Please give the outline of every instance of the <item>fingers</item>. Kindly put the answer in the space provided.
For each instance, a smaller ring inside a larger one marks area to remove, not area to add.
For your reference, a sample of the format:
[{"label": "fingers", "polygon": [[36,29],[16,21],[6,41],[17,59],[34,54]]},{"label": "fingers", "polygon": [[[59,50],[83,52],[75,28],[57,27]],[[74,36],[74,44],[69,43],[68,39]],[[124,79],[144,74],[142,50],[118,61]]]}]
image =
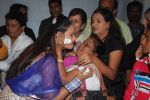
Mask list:
[{"label": "fingers", "polygon": [[56,53],[61,53],[64,46],[64,36],[62,32],[57,32],[55,36],[55,47]]},{"label": "fingers", "polygon": [[90,68],[86,68],[86,71],[83,73],[86,73],[87,77],[88,78],[92,76],[93,76],[93,70]]},{"label": "fingers", "polygon": [[80,71],[77,73],[82,74],[86,71],[86,67],[83,68],[78,70]]},{"label": "fingers", "polygon": [[87,54],[83,54],[83,55],[79,57],[78,63],[81,65],[85,65],[91,63],[90,56]]},{"label": "fingers", "polygon": [[85,79],[90,77],[93,76],[93,70],[91,68],[87,68],[85,67],[84,69],[80,70],[79,71],[76,76],[77,77],[82,81],[85,80]]},{"label": "fingers", "polygon": [[55,36],[55,40],[56,44],[61,45],[65,44],[64,43],[64,36],[62,32],[57,32]]}]

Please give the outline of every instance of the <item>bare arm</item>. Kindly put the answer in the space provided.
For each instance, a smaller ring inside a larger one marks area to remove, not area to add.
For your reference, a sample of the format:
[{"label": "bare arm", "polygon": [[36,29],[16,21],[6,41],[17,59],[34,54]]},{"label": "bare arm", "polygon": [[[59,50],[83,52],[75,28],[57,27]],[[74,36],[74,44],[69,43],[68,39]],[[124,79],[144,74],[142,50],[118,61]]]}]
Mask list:
[{"label": "bare arm", "polygon": [[[84,70],[80,70],[77,74],[76,76],[80,81],[84,81],[83,80],[92,76],[93,76],[93,72],[90,68],[90,71],[88,73],[84,74],[83,75]],[[55,99],[56,100],[64,100],[70,93],[66,88],[62,87],[59,94]],[[78,88],[77,86],[76,90]],[[73,84],[74,84],[74,83],[73,82]],[[80,85],[81,85],[81,84],[80,83]]]},{"label": "bare arm", "polygon": [[96,64],[97,67],[103,75],[112,80],[115,79],[118,68],[120,64],[120,63],[123,53],[121,50],[116,50],[112,52],[109,54],[109,64],[107,65],[102,62],[102,60],[93,55],[82,54],[84,55],[80,57],[79,60],[80,64],[84,64],[91,63],[91,62]]},{"label": "bare arm", "polygon": [[77,70],[74,70],[70,72],[66,72],[66,71],[62,62],[58,62],[58,66],[59,70],[61,76],[62,82],[64,85],[71,81],[74,77],[75,79],[76,73],[77,75]]},{"label": "bare arm", "polygon": [[[56,51],[55,49],[56,53],[56,58],[58,62],[58,67],[59,71],[63,84],[65,84],[69,82],[73,79],[74,79],[77,74],[81,72],[78,70],[74,70],[70,72],[66,72],[66,71],[63,64],[62,52],[64,44],[63,40],[64,42],[64,37],[62,33],[61,32],[57,32],[56,36],[55,37]],[[84,79],[87,78],[86,76]],[[89,73],[91,73],[90,71]]]},{"label": "bare arm", "polygon": [[56,100],[64,100],[65,98],[65,96],[66,98],[68,94],[69,96],[69,92],[66,88],[62,87],[59,94],[55,99]]}]

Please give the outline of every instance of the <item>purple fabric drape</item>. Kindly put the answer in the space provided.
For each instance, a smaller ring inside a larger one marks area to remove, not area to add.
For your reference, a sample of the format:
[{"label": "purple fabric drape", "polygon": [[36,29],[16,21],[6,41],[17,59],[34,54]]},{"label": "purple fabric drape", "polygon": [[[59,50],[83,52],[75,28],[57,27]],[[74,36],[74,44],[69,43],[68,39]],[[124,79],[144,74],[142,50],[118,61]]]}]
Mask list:
[{"label": "purple fabric drape", "polygon": [[52,99],[58,95],[62,84],[58,68],[57,62],[53,55],[45,55],[45,56],[41,58],[33,64],[26,70],[18,76],[11,79],[7,80],[7,83],[11,89],[14,93],[20,96],[31,96],[33,95],[39,97],[37,98],[46,99]]}]

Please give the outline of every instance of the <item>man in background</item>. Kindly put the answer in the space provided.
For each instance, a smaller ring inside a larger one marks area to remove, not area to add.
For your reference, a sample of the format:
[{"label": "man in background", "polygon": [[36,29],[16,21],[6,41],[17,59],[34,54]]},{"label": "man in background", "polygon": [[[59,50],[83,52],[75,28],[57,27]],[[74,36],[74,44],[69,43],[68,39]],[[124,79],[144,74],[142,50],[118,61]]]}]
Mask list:
[{"label": "man in background", "polygon": [[[50,28],[50,29],[54,29],[62,22],[66,19],[68,18],[62,14],[63,9],[62,2],[61,0],[49,0],[48,5],[49,5],[49,9],[51,16],[49,18],[42,20],[40,25],[38,35],[39,33],[39,37],[46,31]],[[53,34],[50,34],[51,37]]]},{"label": "man in background", "polygon": [[[115,17],[116,19],[116,20],[118,23],[121,29],[122,35],[126,43],[127,44],[131,42],[132,40],[132,36],[129,28],[127,24],[121,20],[116,17]],[[98,6],[98,7],[102,8],[100,7],[106,8],[111,11],[113,12],[114,16],[118,15],[117,14],[118,2],[117,0],[100,0]],[[90,19],[88,19],[87,24],[83,32],[84,35],[85,33],[87,37],[90,36],[91,32],[91,23]]]},{"label": "man in background", "polygon": [[130,2],[127,6],[127,16],[129,21],[128,25],[130,28],[132,35],[133,39],[140,35],[142,35],[144,31],[144,26],[141,22],[141,19],[143,7],[142,3],[138,1],[134,1]]}]

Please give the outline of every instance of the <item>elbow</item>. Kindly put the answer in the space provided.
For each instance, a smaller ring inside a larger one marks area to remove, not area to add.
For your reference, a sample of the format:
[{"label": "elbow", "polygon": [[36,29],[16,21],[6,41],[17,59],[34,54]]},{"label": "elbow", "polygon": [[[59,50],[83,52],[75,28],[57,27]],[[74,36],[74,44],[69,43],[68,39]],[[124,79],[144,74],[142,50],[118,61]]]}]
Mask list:
[{"label": "elbow", "polygon": [[109,78],[111,80],[115,80],[116,78],[116,73],[115,72],[111,74]]},{"label": "elbow", "polygon": [[113,75],[108,79],[113,80],[117,77],[114,75]]},{"label": "elbow", "polygon": [[111,80],[115,80],[116,79],[117,71],[118,70],[115,70],[111,69],[111,71],[109,75],[109,79]]}]

